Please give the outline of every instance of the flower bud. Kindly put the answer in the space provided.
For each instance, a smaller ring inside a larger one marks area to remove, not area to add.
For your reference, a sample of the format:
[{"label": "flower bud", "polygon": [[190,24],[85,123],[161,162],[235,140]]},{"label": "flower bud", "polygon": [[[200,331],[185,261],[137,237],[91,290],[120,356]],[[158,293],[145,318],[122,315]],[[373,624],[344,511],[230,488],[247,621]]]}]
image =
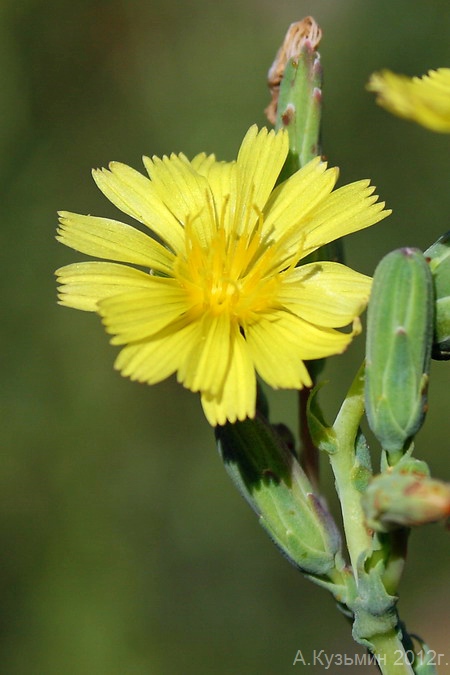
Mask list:
[{"label": "flower bud", "polygon": [[317,49],[322,35],[321,30],[312,17],[307,17],[301,21],[291,25],[268,73],[268,82],[272,95],[272,100],[265,112],[269,120],[277,129],[286,128],[289,138],[289,153],[284,171],[284,176],[289,175],[320,154],[319,143],[322,102],[322,69]]},{"label": "flower bud", "polygon": [[367,327],[365,402],[369,426],[385,450],[391,452],[402,451],[407,441],[421,428],[426,410],[426,397],[432,336],[433,304],[433,290],[431,273],[423,254],[418,249],[404,248],[389,253],[379,264],[375,272],[371,297],[368,310]]},{"label": "flower bud", "polygon": [[432,358],[440,360],[446,360],[450,359],[450,231],[441,237],[430,247],[426,250],[424,254],[429,263],[433,278],[435,293],[435,331],[432,352]]},{"label": "flower bud", "polygon": [[261,415],[256,418],[216,427],[217,444],[226,469],[238,489],[259,517],[259,521],[274,542],[294,565],[306,573],[318,576],[324,576],[335,567],[337,555],[340,551],[340,535],[332,518],[319,496],[315,494],[308,479],[293,453],[285,445],[272,426]]},{"label": "flower bud", "polygon": [[415,461],[410,459],[404,466],[403,460],[394,467],[375,477],[370,483],[362,498],[363,508],[365,512],[368,526],[377,531],[387,531],[401,527],[411,527],[437,521],[450,516],[450,484],[430,478],[423,462],[416,461],[416,465],[410,463]]}]

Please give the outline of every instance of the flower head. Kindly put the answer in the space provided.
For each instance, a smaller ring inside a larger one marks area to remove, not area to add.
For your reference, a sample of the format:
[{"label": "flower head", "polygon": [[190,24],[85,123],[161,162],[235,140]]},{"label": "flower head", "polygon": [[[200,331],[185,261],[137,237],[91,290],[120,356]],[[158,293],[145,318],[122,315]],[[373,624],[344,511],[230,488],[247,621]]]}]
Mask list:
[{"label": "flower head", "polygon": [[[335,262],[319,262],[296,266],[306,255],[334,239],[374,224],[388,214],[365,179],[333,191],[338,173],[317,158],[274,189],[288,151],[288,134],[252,127],[246,134],[235,162],[218,162],[213,155],[198,154],[191,162],[183,154],[144,160],[149,179],[126,165],[111,162],[108,170],[95,170],[93,176],[99,188],[118,208],[150,229],[148,233],[114,220],[61,212],[58,240],[85,254],[108,260],[76,263],[57,270],[60,304],[99,313],[113,344],[122,346],[115,365],[125,377],[152,384],[177,373],[178,382],[200,395],[207,419],[214,425],[255,416],[256,372],[273,388],[300,388],[312,385],[304,361],[343,352],[357,331],[359,315],[367,305],[371,279]],[[352,332],[335,330],[353,324]]]},{"label": "flower head", "polygon": [[377,102],[389,111],[401,117],[412,120],[436,132],[450,133],[450,68],[441,68],[437,70],[431,70],[423,78],[417,77],[410,78],[406,76],[394,74],[388,70],[373,74],[367,86],[369,90],[377,93]]}]

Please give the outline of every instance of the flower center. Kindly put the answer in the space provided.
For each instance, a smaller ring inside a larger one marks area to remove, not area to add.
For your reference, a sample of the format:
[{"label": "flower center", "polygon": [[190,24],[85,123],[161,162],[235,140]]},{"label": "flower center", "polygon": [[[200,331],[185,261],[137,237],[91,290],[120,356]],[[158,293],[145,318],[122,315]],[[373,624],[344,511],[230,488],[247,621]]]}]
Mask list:
[{"label": "flower center", "polygon": [[278,247],[276,243],[265,240],[261,235],[262,215],[252,232],[239,234],[235,231],[228,232],[222,227],[217,228],[208,242],[201,242],[197,233],[192,226],[186,225],[186,256],[178,256],[175,266],[175,276],[186,291],[192,318],[197,318],[207,312],[216,316],[225,313],[240,325],[244,326],[256,320],[258,314],[274,307],[280,282],[278,271],[276,264]]}]

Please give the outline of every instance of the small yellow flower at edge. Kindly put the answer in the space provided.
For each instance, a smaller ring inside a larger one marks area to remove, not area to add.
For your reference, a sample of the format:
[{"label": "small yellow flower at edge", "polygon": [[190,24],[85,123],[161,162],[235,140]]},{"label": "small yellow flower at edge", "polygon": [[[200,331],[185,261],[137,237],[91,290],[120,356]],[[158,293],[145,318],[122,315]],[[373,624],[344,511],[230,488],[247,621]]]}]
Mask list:
[{"label": "small yellow flower at edge", "polygon": [[[333,190],[339,172],[317,158],[274,189],[288,151],[288,134],[250,127],[234,162],[218,162],[213,155],[199,154],[190,162],[183,154],[143,160],[149,179],[126,165],[114,162],[106,169],[92,172],[99,188],[115,206],[150,229],[148,233],[111,219],[61,212],[57,239],[67,246],[104,260],[67,265],[57,271],[60,304],[99,313],[113,344],[122,346],[114,367],[131,379],[153,384],[177,373],[178,381],[193,392],[199,392],[206,417],[213,426],[255,416],[256,373],[272,387],[298,389],[312,384],[304,362],[343,352],[360,326],[357,318],[368,302],[372,279],[335,262],[321,262],[295,266],[310,252],[342,236],[366,228],[389,215],[367,179]],[[353,324],[351,332],[335,330]]]},{"label": "small yellow flower at edge", "polygon": [[410,78],[406,76],[395,74],[388,70],[373,74],[370,79],[367,88],[377,94],[377,102],[390,112],[402,117],[416,122],[434,131],[444,133],[450,133],[450,68],[441,68],[427,73],[423,78],[416,77]]}]

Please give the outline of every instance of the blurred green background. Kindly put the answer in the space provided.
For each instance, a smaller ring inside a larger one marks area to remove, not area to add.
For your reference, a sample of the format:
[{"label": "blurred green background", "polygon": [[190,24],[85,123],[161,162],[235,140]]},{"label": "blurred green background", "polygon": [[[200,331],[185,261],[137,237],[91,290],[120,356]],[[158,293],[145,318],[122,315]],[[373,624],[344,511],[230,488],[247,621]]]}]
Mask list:
[{"label": "blurred green background", "polygon": [[[315,649],[340,654],[364,653],[351,640],[349,627],[325,592],[305,581],[275,550],[224,473],[197,398],[170,380],[152,388],[128,382],[112,370],[114,355],[97,317],[56,306],[53,269],[82,257],[54,242],[57,209],[119,217],[91,181],[90,169],[116,159],[140,168],[142,154],[213,151],[222,159],[232,159],[249,124],[265,122],[263,111],[269,100],[265,76],[289,23],[311,13],[325,30],[321,50],[325,70],[324,153],[341,168],[344,182],[369,176],[395,213],[377,227],[347,238],[347,261],[369,275],[385,252],[404,244],[425,248],[450,226],[450,137],[432,133],[392,117],[376,106],[364,86],[371,72],[384,66],[411,75],[450,64],[450,3],[446,0],[309,0],[160,0],[2,0],[0,7],[1,117],[2,366],[0,450],[0,672],[10,675],[130,675],[184,673],[288,674],[299,648],[307,660]],[[450,603],[448,578],[449,534],[436,524],[413,533],[407,571],[401,589],[400,610],[410,629],[423,635],[450,660],[448,607]],[[433,364],[428,421],[419,437],[417,454],[427,459],[435,475],[449,480],[448,403],[450,364]],[[344,357],[335,358],[326,369],[332,381],[323,394],[330,419],[364,352],[361,337]],[[294,423],[295,395],[283,392],[273,397],[273,419]],[[298,665],[297,669],[321,673],[324,668]],[[326,464],[323,481],[332,494]]]}]

